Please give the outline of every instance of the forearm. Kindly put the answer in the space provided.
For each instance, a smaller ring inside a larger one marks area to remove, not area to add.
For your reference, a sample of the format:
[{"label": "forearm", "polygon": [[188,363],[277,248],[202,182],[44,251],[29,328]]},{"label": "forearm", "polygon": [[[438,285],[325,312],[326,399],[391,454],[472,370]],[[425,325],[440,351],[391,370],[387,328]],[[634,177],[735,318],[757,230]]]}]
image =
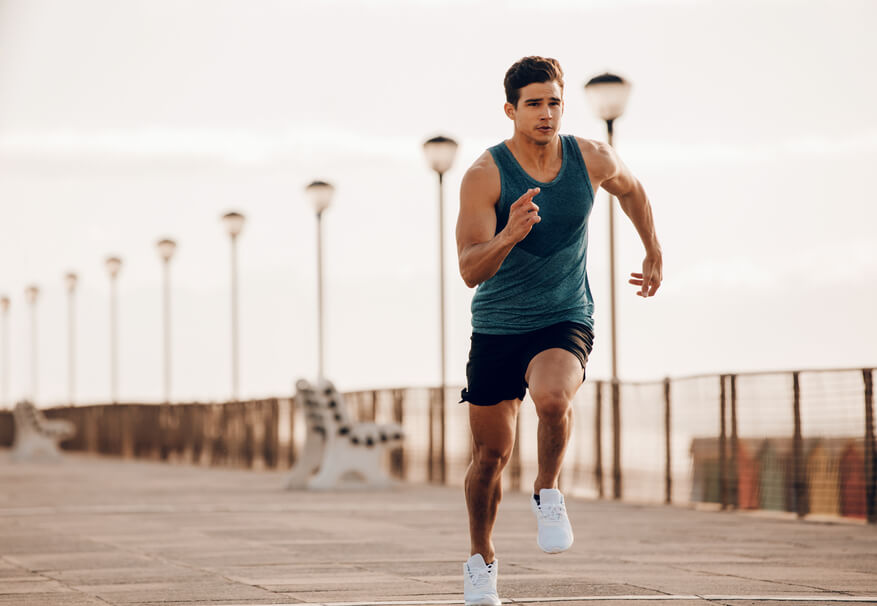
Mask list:
[{"label": "forearm", "polygon": [[642,185],[637,181],[636,186],[628,193],[617,198],[622,209],[634,225],[644,246],[647,255],[661,255],[662,251],[657,237],[650,203]]},{"label": "forearm", "polygon": [[492,239],[486,242],[470,245],[461,251],[459,258],[460,273],[467,285],[471,288],[478,285],[494,276],[516,243],[501,232]]}]

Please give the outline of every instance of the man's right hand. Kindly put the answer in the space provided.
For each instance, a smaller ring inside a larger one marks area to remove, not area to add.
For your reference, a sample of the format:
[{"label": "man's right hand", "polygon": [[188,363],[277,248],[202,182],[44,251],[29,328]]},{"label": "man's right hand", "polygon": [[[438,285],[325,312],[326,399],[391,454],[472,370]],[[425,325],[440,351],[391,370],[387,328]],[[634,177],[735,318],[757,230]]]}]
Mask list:
[{"label": "man's right hand", "polygon": [[504,229],[502,230],[506,237],[516,244],[525,238],[529,233],[534,225],[542,220],[538,213],[539,208],[532,200],[540,191],[540,187],[529,189],[516,201],[510,206],[508,221]]}]

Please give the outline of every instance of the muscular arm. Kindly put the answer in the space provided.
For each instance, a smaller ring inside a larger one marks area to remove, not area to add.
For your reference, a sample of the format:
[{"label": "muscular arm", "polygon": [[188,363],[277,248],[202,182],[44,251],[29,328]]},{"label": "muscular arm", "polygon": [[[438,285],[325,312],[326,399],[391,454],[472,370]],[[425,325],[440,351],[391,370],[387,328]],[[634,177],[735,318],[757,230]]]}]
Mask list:
[{"label": "muscular arm", "polygon": [[595,186],[601,186],[612,195],[616,196],[622,209],[634,225],[644,246],[646,255],[643,264],[642,274],[632,273],[630,283],[643,287],[638,294],[645,297],[654,295],[662,280],[662,251],[657,236],[651,206],[642,184],[623,163],[612,147],[606,144],[583,140],[578,140],[589,169],[596,181]]},{"label": "muscular arm", "polygon": [[468,287],[474,287],[494,276],[514,245],[525,237],[535,223],[539,222],[538,208],[531,199],[539,192],[538,188],[529,190],[510,207],[509,221],[504,229],[496,234],[496,222],[495,205],[502,193],[499,172],[489,152],[485,152],[466,173],[461,184],[460,207],[456,231],[460,273]]}]

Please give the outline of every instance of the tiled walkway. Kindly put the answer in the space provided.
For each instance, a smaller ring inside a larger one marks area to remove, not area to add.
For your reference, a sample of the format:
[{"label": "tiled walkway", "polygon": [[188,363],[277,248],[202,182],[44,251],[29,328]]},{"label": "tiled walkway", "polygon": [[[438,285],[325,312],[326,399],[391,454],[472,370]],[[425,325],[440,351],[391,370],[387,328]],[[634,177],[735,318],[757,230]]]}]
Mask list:
[{"label": "tiled walkway", "polygon": [[[467,522],[461,488],[405,485],[383,492],[353,491],[324,494],[285,491],[282,473],[238,471],[72,456],[60,464],[14,464],[0,451],[0,605],[95,605],[176,604],[180,606],[250,604],[459,604],[462,600],[462,563],[468,556]],[[535,545],[535,523],[524,494],[508,494],[501,506],[495,539],[500,567],[499,594],[508,602],[551,604],[691,604],[784,604],[877,603],[877,527],[851,524],[802,522],[736,513],[704,512],[681,508],[570,500],[568,504],[577,543],[566,554],[548,556]]]}]

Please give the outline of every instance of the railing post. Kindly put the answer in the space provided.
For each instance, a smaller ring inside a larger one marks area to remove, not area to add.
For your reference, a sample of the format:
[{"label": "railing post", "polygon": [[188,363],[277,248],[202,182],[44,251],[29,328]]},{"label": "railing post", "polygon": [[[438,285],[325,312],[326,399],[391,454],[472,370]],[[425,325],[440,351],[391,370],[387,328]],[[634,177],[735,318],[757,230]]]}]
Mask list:
[{"label": "railing post", "polygon": [[440,393],[439,403],[440,425],[440,481],[443,486],[447,481],[447,464],[446,441],[446,394],[444,381],[439,391]]},{"label": "railing post", "polygon": [[729,502],[731,507],[735,508],[739,508],[739,489],[738,466],[738,452],[739,446],[738,435],[736,391],[736,375],[733,374],[728,377],[730,381],[730,416],[731,428],[729,478]]},{"label": "railing post", "polygon": [[726,450],[726,388],[725,375],[720,375],[720,424],[719,447],[719,486],[721,509],[726,510],[728,505]]},{"label": "railing post", "polygon": [[865,463],[864,467],[866,487],[866,514],[868,523],[877,525],[877,461],[875,461],[875,438],[874,413],[873,369],[863,369],[863,375],[865,386],[865,445],[864,449]]},{"label": "railing post", "polygon": [[[289,415],[289,423],[288,427],[289,437],[289,442],[287,454],[288,464],[290,468],[295,465],[297,458],[296,431],[296,416],[298,409],[298,399],[294,396],[288,399]],[[304,410],[300,410],[303,420],[305,414]]]},{"label": "railing post", "polygon": [[612,384],[612,401],[613,423],[613,493],[614,499],[619,500],[622,498],[622,481],[621,458],[621,430],[620,407],[620,384],[617,379],[613,379]]},{"label": "railing post", "polygon": [[800,395],[799,372],[795,371],[793,374],[793,403],[794,425],[793,450],[793,485],[795,500],[795,507],[798,518],[803,518],[806,514],[805,491],[804,465],[803,456],[803,442],[801,425],[800,404]]},{"label": "railing post", "polygon": [[668,376],[664,381],[664,402],[665,406],[664,415],[665,443],[665,504],[671,504],[672,500],[672,471],[671,448],[671,384]]},{"label": "railing post", "polygon": [[595,462],[594,475],[598,493],[598,498],[604,498],[603,474],[602,455],[602,391],[603,381],[596,381],[595,409]]},{"label": "railing post", "polygon": [[428,427],[428,440],[427,471],[427,481],[434,484],[436,480],[435,466],[435,458],[436,444],[435,435],[436,431],[435,427],[436,423],[435,416],[435,389],[431,388],[428,392],[427,417]]},{"label": "railing post", "polygon": [[[396,475],[400,478],[407,479],[407,462],[404,445],[399,447],[390,452],[391,468]],[[392,415],[393,421],[399,425],[404,427],[404,417],[405,391],[402,389],[394,389],[392,392]]]},{"label": "railing post", "polygon": [[264,403],[268,410],[265,422],[265,446],[263,455],[265,459],[266,466],[270,468],[277,468],[279,461],[279,402],[277,398],[273,398]]},{"label": "railing post", "polygon": [[446,480],[445,424],[444,397],[443,389],[439,387],[431,390],[429,422],[429,457],[428,478],[431,483],[445,484]]}]

